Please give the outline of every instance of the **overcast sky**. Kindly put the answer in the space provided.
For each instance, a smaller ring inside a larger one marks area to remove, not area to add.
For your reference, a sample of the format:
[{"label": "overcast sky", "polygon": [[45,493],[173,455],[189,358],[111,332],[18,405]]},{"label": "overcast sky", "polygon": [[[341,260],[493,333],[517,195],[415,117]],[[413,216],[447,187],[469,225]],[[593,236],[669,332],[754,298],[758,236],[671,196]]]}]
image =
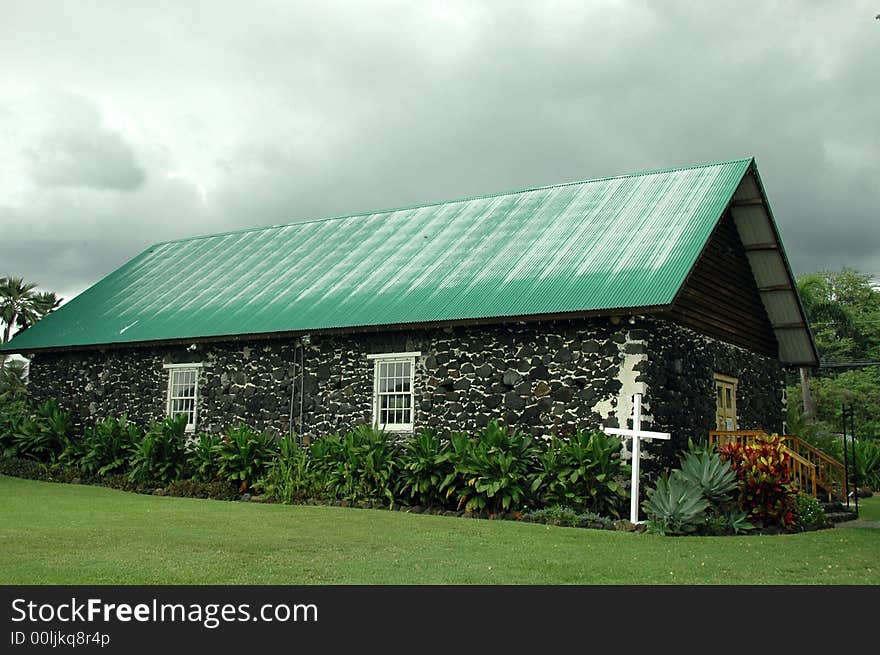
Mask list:
[{"label": "overcast sky", "polygon": [[849,266],[880,276],[880,19],[880,2],[501,2],[160,2],[0,0],[0,275],[17,274],[70,298],[154,242],[192,235],[398,206],[649,169],[755,155],[795,274]]}]

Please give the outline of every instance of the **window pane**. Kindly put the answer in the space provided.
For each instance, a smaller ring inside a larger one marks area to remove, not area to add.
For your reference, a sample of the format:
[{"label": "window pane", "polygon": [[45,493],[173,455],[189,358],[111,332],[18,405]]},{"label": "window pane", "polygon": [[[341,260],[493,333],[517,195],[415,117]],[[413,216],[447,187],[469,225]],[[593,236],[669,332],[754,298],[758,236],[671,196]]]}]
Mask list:
[{"label": "window pane", "polygon": [[405,361],[381,361],[376,363],[375,372],[376,378],[375,382],[376,396],[375,400],[376,418],[379,424],[384,426],[411,425],[413,416],[412,407],[412,382],[413,366],[411,362]]},{"label": "window pane", "polygon": [[196,388],[198,373],[197,369],[182,369],[177,368],[169,370],[169,391],[170,395],[168,407],[170,416],[185,415],[188,425],[193,425],[195,421],[196,409]]},{"label": "window pane", "polygon": [[731,388],[728,387],[726,390],[727,404],[727,408],[732,408],[732,392]]}]

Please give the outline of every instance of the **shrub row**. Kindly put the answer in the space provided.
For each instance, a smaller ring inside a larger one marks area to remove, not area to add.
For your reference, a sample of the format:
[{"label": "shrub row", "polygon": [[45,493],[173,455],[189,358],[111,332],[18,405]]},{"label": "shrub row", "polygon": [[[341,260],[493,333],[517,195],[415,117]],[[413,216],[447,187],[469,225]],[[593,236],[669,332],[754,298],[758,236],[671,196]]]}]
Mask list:
[{"label": "shrub row", "polygon": [[[318,502],[362,506],[418,506],[441,512],[486,516],[508,516],[561,525],[608,528],[626,505],[627,495],[622,482],[630,469],[622,457],[621,441],[602,432],[580,431],[565,438],[539,439],[492,421],[476,434],[454,433],[445,438],[427,430],[401,441],[370,427],[360,426],[344,434],[331,434],[303,448],[291,437],[280,438],[237,424],[222,434],[186,435],[184,416],[154,422],[144,431],[123,416],[99,420],[78,438],[70,437],[70,416],[50,400],[29,411],[24,401],[0,413],[0,473],[53,481],[94,483],[129,490],[180,496],[233,499],[244,493],[257,493],[281,503]],[[787,529],[822,526],[825,522],[821,507],[797,496],[779,438],[774,437],[751,445],[729,444],[717,452],[692,444],[678,468],[658,479],[643,504],[651,531],[661,534],[736,534],[757,528]]]},{"label": "shrub row", "polygon": [[[426,430],[402,441],[364,425],[346,433],[329,435],[303,448],[291,437],[278,438],[238,424],[220,435],[203,433],[187,438],[184,416],[154,422],[144,431],[124,416],[100,419],[78,438],[70,437],[70,417],[51,400],[30,411],[5,411],[0,439],[0,452],[24,473],[49,479],[66,471],[67,478],[138,490],[163,489],[172,494],[219,495],[197,485],[234,485],[239,493],[261,493],[275,501],[289,503],[312,499],[327,502],[404,504],[491,515],[560,505],[574,511],[618,518],[627,500],[622,482],[627,472],[620,441],[601,432],[579,432],[564,439],[542,440],[493,422],[476,434],[454,433],[445,438]],[[44,464],[43,474],[36,465],[28,468],[27,461]]]},{"label": "shrub row", "polygon": [[399,443],[377,430],[362,426],[342,435],[334,434],[314,442],[306,450],[282,438],[277,457],[258,486],[268,495],[286,504],[312,498],[353,503],[398,503],[496,515],[518,510],[563,504],[571,509],[618,517],[627,497],[621,481],[628,468],[622,459],[620,441],[601,432],[578,432],[565,439],[540,440],[492,421],[475,435],[454,432],[446,439],[426,430]]}]

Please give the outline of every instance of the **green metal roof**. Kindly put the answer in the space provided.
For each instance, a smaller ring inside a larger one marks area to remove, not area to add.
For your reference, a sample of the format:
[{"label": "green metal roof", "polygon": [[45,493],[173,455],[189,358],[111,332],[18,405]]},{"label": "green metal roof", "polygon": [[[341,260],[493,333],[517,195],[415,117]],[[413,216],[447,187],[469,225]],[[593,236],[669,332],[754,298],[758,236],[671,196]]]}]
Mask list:
[{"label": "green metal roof", "polygon": [[211,337],[565,313],[669,305],[676,294],[753,160],[745,159],[584,181],[434,204],[190,238],[154,245],[29,329],[17,335],[3,350],[22,352],[39,349]]}]

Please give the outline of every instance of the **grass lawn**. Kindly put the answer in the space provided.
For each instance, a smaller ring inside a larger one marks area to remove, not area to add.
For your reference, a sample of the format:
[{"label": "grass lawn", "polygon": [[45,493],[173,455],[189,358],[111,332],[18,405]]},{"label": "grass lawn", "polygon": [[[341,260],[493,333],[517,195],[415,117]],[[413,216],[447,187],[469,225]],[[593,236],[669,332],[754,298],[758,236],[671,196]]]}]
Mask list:
[{"label": "grass lawn", "polygon": [[35,482],[0,476],[0,554],[0,584],[651,584],[880,584],[880,529],[850,528],[777,536],[664,538],[651,535],[554,527],[505,521],[490,521],[330,507],[283,506],[135,495],[98,487]]},{"label": "grass lawn", "polygon": [[869,498],[859,498],[859,519],[867,521],[880,521],[880,493],[876,493]]}]

